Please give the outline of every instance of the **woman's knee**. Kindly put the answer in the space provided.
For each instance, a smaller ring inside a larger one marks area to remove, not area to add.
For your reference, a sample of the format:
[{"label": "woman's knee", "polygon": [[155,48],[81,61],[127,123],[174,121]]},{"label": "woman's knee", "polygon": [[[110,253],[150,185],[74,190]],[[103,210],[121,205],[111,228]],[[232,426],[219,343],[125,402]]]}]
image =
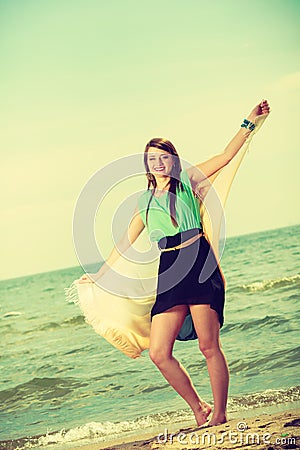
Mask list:
[{"label": "woman's knee", "polygon": [[219,343],[217,340],[213,339],[214,340],[206,339],[199,339],[199,348],[202,354],[207,358],[214,356],[216,353],[220,352],[220,348]]},{"label": "woman's knee", "polygon": [[149,353],[150,358],[154,364],[158,367],[160,367],[164,365],[166,363],[172,358],[172,354],[169,351],[159,348],[160,349],[150,348]]}]

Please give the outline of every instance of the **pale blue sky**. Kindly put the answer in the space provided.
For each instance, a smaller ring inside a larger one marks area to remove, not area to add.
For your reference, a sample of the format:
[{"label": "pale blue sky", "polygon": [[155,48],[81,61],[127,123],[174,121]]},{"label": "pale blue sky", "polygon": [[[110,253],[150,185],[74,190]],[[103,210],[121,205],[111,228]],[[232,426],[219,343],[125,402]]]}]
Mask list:
[{"label": "pale blue sky", "polygon": [[227,237],[299,223],[299,207],[296,201],[299,190],[299,145],[297,141],[300,80],[299,27],[300,5],[298,1],[271,0],[246,3],[238,1],[164,1],[30,0],[0,0],[0,19],[1,169],[1,248],[2,260],[1,279],[77,265],[72,236],[72,215],[78,195],[89,178],[100,168],[117,158],[142,151],[151,137],[166,137],[174,143],[181,157],[192,163],[197,163],[221,151],[238,129],[243,118],[257,102],[264,98],[270,99],[272,113],[253,143],[253,150],[246,157],[234,182],[226,208]]}]

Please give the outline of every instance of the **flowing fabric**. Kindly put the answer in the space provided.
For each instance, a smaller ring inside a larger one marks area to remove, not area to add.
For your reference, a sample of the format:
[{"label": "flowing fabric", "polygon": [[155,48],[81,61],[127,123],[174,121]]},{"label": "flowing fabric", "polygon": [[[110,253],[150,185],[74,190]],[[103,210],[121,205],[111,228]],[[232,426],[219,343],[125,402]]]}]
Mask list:
[{"label": "flowing fabric", "polygon": [[[126,251],[101,278],[101,284],[90,282],[80,284],[78,279],[73,281],[70,287],[64,289],[67,301],[78,304],[85,318],[86,322],[92,326],[95,332],[104,337],[107,341],[129,357],[136,358],[140,356],[143,351],[149,348],[150,327],[151,323],[150,312],[155,301],[159,256],[159,250],[157,257],[151,261],[135,263],[126,258]],[[268,114],[265,114],[257,117],[255,122],[256,126],[234,158],[229,163],[203,182],[199,183],[196,190],[200,200],[199,204],[202,224],[203,228],[218,261],[220,260],[222,249],[223,216],[222,214],[233,180],[254,136],[262,125]],[[143,254],[149,247],[149,239],[144,229],[134,244]],[[118,293],[116,294],[113,289],[107,289],[102,286],[115,286],[118,285]],[[212,211],[217,213],[212,218]]]}]

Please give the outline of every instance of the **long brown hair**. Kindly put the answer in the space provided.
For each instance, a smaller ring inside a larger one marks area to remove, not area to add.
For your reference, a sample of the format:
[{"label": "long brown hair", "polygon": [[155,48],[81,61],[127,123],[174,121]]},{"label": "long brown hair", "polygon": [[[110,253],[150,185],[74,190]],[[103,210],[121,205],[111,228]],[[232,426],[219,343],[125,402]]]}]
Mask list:
[{"label": "long brown hair", "polygon": [[150,173],[148,162],[148,151],[150,147],[154,147],[163,150],[167,152],[173,156],[173,164],[172,169],[170,175],[170,186],[168,194],[169,198],[170,217],[174,227],[178,227],[178,224],[176,220],[176,196],[177,186],[181,191],[184,190],[183,185],[180,180],[180,174],[182,170],[180,159],[178,154],[173,144],[169,140],[162,138],[152,138],[146,145],[144,153],[144,163],[146,171],[146,176],[148,180],[148,185],[147,189],[149,190],[152,184],[154,189],[153,188],[152,194],[149,200],[146,212],[146,222],[148,225],[148,213],[151,201],[154,195],[154,192],[157,185],[156,180],[154,175]]}]

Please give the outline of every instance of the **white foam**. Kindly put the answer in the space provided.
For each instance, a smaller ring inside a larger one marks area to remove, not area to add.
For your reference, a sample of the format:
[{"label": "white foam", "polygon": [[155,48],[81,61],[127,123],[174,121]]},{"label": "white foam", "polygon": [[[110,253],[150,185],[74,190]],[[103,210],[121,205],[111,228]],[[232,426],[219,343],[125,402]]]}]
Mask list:
[{"label": "white foam", "polygon": [[23,314],[22,312],[14,311],[10,311],[12,312],[8,312],[3,315],[3,318],[15,317],[19,316]]},{"label": "white foam", "polygon": [[297,274],[297,275],[275,279],[268,280],[264,280],[260,282],[256,282],[248,284],[242,285],[243,289],[253,292],[262,291],[276,287],[279,287],[291,284],[295,284],[300,281],[300,274]]}]

